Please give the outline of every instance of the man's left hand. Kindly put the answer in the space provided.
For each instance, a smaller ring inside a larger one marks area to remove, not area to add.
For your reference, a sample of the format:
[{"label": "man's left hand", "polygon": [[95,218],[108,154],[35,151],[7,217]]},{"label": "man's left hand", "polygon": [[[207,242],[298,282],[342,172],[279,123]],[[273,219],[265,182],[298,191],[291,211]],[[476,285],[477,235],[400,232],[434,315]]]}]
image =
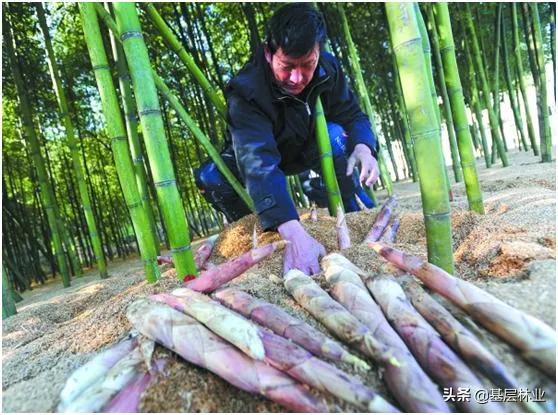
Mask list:
[{"label": "man's left hand", "polygon": [[366,186],[372,186],[378,179],[379,173],[378,164],[375,158],[372,156],[370,148],[364,144],[357,144],[355,147],[353,152],[348,159],[348,164],[346,172],[347,176],[351,175],[357,163],[360,165],[360,175],[359,179],[362,184],[363,181]]}]

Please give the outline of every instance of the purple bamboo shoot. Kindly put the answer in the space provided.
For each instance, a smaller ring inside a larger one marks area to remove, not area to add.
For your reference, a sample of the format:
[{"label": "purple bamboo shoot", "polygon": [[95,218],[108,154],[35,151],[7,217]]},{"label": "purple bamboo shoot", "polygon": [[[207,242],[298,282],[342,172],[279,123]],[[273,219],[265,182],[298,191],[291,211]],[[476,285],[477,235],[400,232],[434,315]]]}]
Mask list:
[{"label": "purple bamboo shoot", "polygon": [[486,328],[495,334],[519,349],[524,358],[549,375],[554,377],[556,373],[556,333],[551,327],[539,320],[525,313],[510,306],[483,290],[466,281],[456,278],[440,268],[415,256],[407,254],[379,243],[368,244],[378,253],[401,269],[414,275],[422,281],[428,288],[444,297],[465,311]]},{"label": "purple bamboo shoot", "polygon": [[[494,355],[483,346],[478,339],[417,283],[411,280],[405,280],[401,285],[415,308],[437,331],[445,342],[468,363],[484,374],[500,389],[519,389],[520,385],[507,370],[503,363],[498,360]],[[518,403],[528,412],[539,412],[543,411],[536,404],[525,400]]]},{"label": "purple bamboo shoot", "polygon": [[401,366],[388,365],[385,369],[384,378],[389,389],[406,412],[451,412],[439,391],[436,384],[432,382],[417,362],[397,333],[393,329],[386,319],[380,308],[372,298],[357,273],[351,270],[357,267],[340,254],[334,253],[323,258],[322,263],[326,278],[330,286],[329,293],[372,331],[375,338],[387,347],[391,347],[397,360],[402,363]]},{"label": "purple bamboo shoot", "polygon": [[252,359],[227,342],[220,338],[194,319],[164,304],[145,300],[138,300],[129,306],[127,316],[133,326],[141,332],[179,355],[187,361],[210,371],[235,386],[250,393],[260,394],[292,411],[299,412],[328,412],[328,408],[324,402],[309,392],[306,388],[278,370],[262,362]]},{"label": "purple bamboo shoot", "polygon": [[197,268],[199,270],[205,269],[205,265],[212,252],[219,235],[218,234],[210,237],[206,239],[203,243],[197,250],[194,256],[194,260]]},{"label": "purple bamboo shoot", "polygon": [[253,297],[239,289],[229,288],[216,291],[213,296],[224,305],[263,326],[271,330],[277,334],[290,340],[319,357],[326,358],[336,361],[342,361],[366,370],[371,369],[365,362],[345,350],[342,346],[308,324],[289,314],[280,307]]},{"label": "purple bamboo shoot", "polygon": [[160,358],[155,364],[158,373],[151,373],[147,371],[138,372],[130,382],[103,408],[103,412],[108,413],[135,413],[139,412],[139,406],[143,392],[152,384],[156,381],[159,374],[163,371],[166,361]]},{"label": "purple bamboo shoot", "polygon": [[382,206],[371,229],[365,239],[365,242],[369,242],[378,241],[382,235],[390,219],[392,214],[393,208],[396,202],[396,198],[394,194],[393,196],[389,197],[386,201]]},{"label": "purple bamboo shoot", "polygon": [[356,348],[382,365],[398,365],[397,359],[393,357],[392,350],[379,343],[370,330],[360,322],[340,304],[331,298],[314,280],[298,270],[291,270],[285,275],[284,286],[300,305],[329,330],[339,338]]},{"label": "purple bamboo shoot", "polygon": [[400,219],[398,218],[394,218],[388,225],[380,240],[383,241],[390,243],[394,243],[396,240],[397,234],[400,224]]},{"label": "purple bamboo shoot", "polygon": [[111,346],[96,356],[90,361],[73,372],[66,382],[64,387],[60,395],[60,405],[58,409],[60,411],[66,406],[76,399],[80,394],[94,383],[105,376],[108,371],[120,360],[133,349],[137,346],[137,338],[129,338],[115,345]]},{"label": "purple bamboo shoot", "polygon": [[310,221],[314,223],[315,223],[318,221],[318,217],[317,208],[315,204],[312,204],[312,206],[310,212]]},{"label": "purple bamboo shoot", "polygon": [[[441,386],[460,390],[457,388],[468,388],[472,395],[477,391],[486,388],[469,368],[461,360],[442,340],[437,333],[416,311],[407,300],[400,286],[393,277],[383,274],[367,280],[366,284],[370,291],[388,319],[405,342],[425,371]],[[472,399],[468,401],[457,401],[456,405],[461,409],[468,412],[503,412],[503,408],[495,402],[480,403]]]},{"label": "purple bamboo shoot", "polygon": [[[256,326],[259,339],[264,349],[265,361],[299,381],[313,387],[330,393],[353,404],[371,412],[400,412],[358,379],[317,358],[299,346],[268,330]],[[204,305],[205,310],[213,316],[211,319],[204,319],[203,323],[218,335],[240,348],[245,350],[258,341],[237,334],[238,326],[233,324],[233,319],[243,318],[217,302],[212,301],[206,296],[207,300]],[[165,302],[177,310],[185,312],[197,319],[191,312],[191,304],[198,300],[191,301],[190,296],[195,297],[204,295],[185,289],[180,289],[181,298],[170,295],[156,295],[151,298]],[[240,339],[245,339],[247,344],[241,344]]]},{"label": "purple bamboo shoot", "polygon": [[341,205],[339,205],[337,211],[336,227],[337,235],[338,246],[339,250],[347,249],[351,247],[351,242],[348,228],[344,212]]},{"label": "purple bamboo shoot", "polygon": [[185,283],[185,287],[189,288],[195,291],[206,293],[211,292],[240,275],[251,267],[259,262],[277,250],[285,246],[287,242],[283,241],[268,244],[245,253],[227,262],[206,270],[198,277]]}]

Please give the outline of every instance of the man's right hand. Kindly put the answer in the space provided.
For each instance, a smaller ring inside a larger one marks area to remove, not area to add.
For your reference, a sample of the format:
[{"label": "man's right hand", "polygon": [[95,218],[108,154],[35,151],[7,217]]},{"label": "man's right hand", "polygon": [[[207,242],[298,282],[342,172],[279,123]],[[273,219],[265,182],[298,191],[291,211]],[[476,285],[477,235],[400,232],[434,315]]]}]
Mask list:
[{"label": "man's right hand", "polygon": [[327,254],[323,245],[310,236],[298,220],[291,220],[282,224],[278,227],[278,231],[282,238],[290,243],[286,246],[284,257],[284,271],[285,275],[290,269],[297,269],[308,275],[318,274],[320,270],[319,259]]}]

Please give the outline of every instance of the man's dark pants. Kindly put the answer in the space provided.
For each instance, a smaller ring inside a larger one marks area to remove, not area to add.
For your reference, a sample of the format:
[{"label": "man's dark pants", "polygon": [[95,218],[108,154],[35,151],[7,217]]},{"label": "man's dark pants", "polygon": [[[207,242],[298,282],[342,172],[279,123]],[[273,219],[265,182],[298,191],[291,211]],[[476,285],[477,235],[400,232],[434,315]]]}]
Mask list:
[{"label": "man's dark pants", "polygon": [[[226,179],[219,171],[214,162],[210,160],[194,171],[196,184],[206,199],[216,209],[224,213],[229,222],[235,221],[251,213],[248,207],[236,193]],[[328,123],[328,130],[332,147],[332,153],[336,176],[344,204],[344,208],[347,213],[360,210],[355,197],[357,191],[362,201],[363,192],[357,177],[346,175],[348,155],[346,151],[346,139],[344,131],[340,125],[333,123]],[[327,195],[322,181],[318,179],[311,179],[303,183],[304,190],[309,198],[317,202],[318,206],[324,206],[327,200]],[[321,169],[320,164],[320,156],[317,146],[312,146],[313,151],[305,155],[306,163],[292,170],[284,171],[286,175],[299,174],[310,169],[319,173]],[[243,183],[232,148],[232,146],[220,154],[224,162],[238,180]],[[365,202],[368,207],[372,207],[369,203]]]}]

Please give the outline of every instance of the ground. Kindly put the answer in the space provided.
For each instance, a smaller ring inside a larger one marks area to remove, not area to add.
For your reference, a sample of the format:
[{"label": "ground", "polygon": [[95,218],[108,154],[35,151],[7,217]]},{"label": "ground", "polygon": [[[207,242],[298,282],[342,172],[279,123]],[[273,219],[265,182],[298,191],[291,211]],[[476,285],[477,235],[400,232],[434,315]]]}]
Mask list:
[{"label": "ground", "polygon": [[[23,294],[24,300],[17,304],[18,314],[2,321],[2,412],[54,412],[58,401],[58,396],[70,374],[105,347],[115,342],[131,329],[125,315],[126,306],[136,299],[158,292],[167,292],[180,285],[173,270],[164,265],[164,279],[150,286],[144,282],[141,261],[137,258],[110,262],[109,267],[110,278],[102,281],[94,270],[87,271],[82,279],[72,281],[71,288],[63,289],[58,279]],[[507,303],[540,319],[554,328],[556,324],[556,268],[555,253],[556,225],[555,162],[542,164],[531,154],[515,152],[509,154],[511,167],[486,169],[479,158],[477,165],[483,191],[486,214],[482,216],[467,211],[467,201],[463,183],[453,185],[454,200],[451,204],[456,275],[473,283]],[[276,412],[284,410],[267,400],[238,390],[207,371],[194,366],[169,353],[170,362],[166,376],[145,392],[140,409],[147,412]],[[324,328],[295,303],[282,286],[282,256],[279,252],[230,283],[256,296],[279,305],[325,332]],[[394,213],[402,219],[395,246],[426,259],[426,244],[418,184],[407,181],[394,184],[398,203]],[[523,388],[543,388],[547,400],[555,400],[556,382],[525,362],[515,350],[472,322],[468,317],[442,301],[463,322],[474,331],[485,345],[502,360]],[[345,256],[362,268],[375,272],[384,262],[361,243],[376,217],[378,209],[347,215],[353,247],[344,252]],[[210,262],[219,263],[250,248],[255,217],[250,216],[232,225],[222,233]],[[307,211],[301,211],[301,219],[312,235],[325,245],[329,253],[336,249],[336,240],[333,222],[325,210],[319,210],[319,224],[310,224]],[[392,402],[392,397],[382,382],[380,371],[375,369],[364,375],[340,363],[339,367],[359,377]],[[327,396],[331,411],[356,411],[353,407]],[[274,233],[262,233],[260,228],[258,235],[259,244],[278,238]],[[480,376],[487,389],[493,387],[489,381]],[[386,199],[385,192],[378,192],[380,203]],[[520,409],[510,404],[506,409],[516,412]],[[320,274],[317,279],[326,286]]]}]

